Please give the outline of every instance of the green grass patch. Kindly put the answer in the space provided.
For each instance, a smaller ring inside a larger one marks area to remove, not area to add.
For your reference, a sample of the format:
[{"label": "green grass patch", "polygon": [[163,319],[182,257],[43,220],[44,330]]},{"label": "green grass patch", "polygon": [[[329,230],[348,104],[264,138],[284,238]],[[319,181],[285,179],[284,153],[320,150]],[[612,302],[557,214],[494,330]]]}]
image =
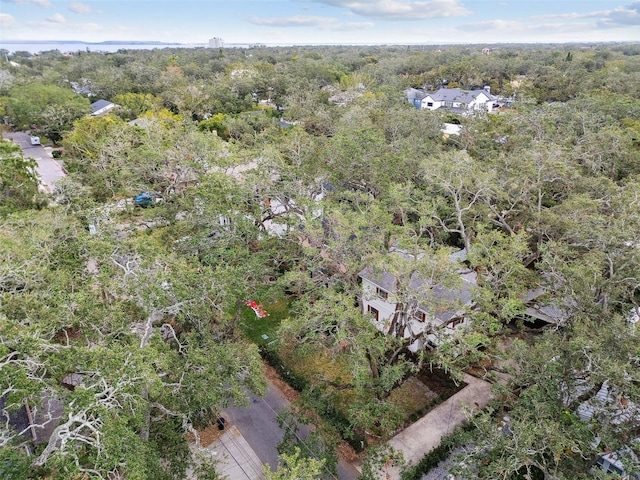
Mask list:
[{"label": "green grass patch", "polygon": [[306,351],[297,350],[288,344],[281,344],[278,349],[278,354],[286,364],[290,365],[292,369],[298,374],[310,380],[316,378],[321,378],[335,383],[350,382],[350,374],[346,367],[346,362],[342,360],[339,355],[335,355],[327,349],[306,349]]},{"label": "green grass patch", "polygon": [[410,418],[418,412],[423,412],[426,408],[434,403],[438,396],[438,394],[429,389],[427,386],[415,377],[411,377],[398,388],[394,389],[390,395],[388,401],[396,405],[402,411],[405,418]]},{"label": "green grass patch", "polygon": [[258,345],[268,345],[277,339],[277,332],[282,321],[289,316],[288,302],[282,298],[269,303],[261,303],[258,298],[251,299],[262,305],[263,309],[270,315],[264,318],[258,318],[252,309],[244,304],[242,307],[240,324],[243,332],[249,340]]}]

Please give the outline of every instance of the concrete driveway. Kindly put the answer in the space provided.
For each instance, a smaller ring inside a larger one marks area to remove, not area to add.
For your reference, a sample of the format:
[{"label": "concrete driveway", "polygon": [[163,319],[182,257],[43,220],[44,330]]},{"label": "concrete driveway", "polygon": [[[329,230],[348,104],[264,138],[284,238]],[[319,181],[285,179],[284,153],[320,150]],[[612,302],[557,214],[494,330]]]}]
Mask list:
[{"label": "concrete driveway", "polygon": [[[467,385],[461,390],[433,409],[413,424],[402,431],[388,442],[396,451],[400,451],[408,464],[415,465],[429,452],[439,445],[443,437],[453,431],[455,427],[466,422],[473,413],[487,406],[494,397],[490,383],[467,374],[464,374],[464,381]],[[394,466],[390,466],[384,473],[389,480],[400,480],[400,470]]]},{"label": "concrete driveway", "polygon": [[41,187],[48,193],[52,193],[55,188],[55,183],[65,176],[66,174],[60,164],[53,159],[48,151],[41,145],[31,145],[31,135],[24,132],[5,133],[5,137],[11,140],[22,148],[25,157],[34,159],[37,163],[37,172],[40,178]]}]

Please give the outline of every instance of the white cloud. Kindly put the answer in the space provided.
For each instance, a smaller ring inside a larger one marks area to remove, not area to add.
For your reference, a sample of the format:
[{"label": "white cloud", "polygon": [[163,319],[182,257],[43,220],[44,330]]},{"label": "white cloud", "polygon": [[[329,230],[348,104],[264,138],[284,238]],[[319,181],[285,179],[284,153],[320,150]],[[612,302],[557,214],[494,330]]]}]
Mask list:
[{"label": "white cloud", "polygon": [[59,23],[47,21],[34,21],[26,23],[29,25],[31,31],[38,30],[51,30],[64,32],[66,34],[85,33],[90,32],[88,33],[103,31],[103,27],[94,23],[80,23],[76,24],[70,23]]},{"label": "white cloud", "polygon": [[640,26],[640,1],[636,1],[628,5],[605,11],[595,11],[579,13],[573,12],[559,14],[539,15],[526,20],[494,20],[460,25],[455,28],[460,32],[472,32],[481,34],[492,35],[497,39],[512,38],[522,38],[526,37],[530,40],[535,39],[539,41],[559,41],[563,39],[572,39],[598,38],[599,34],[602,40],[615,39],[615,35],[604,37],[604,31],[621,31]]},{"label": "white cloud", "polygon": [[640,1],[636,1],[626,6],[617,8],[611,11],[599,22],[599,26],[611,27],[612,26],[636,26],[640,25]]},{"label": "white cloud", "polygon": [[57,13],[49,17],[46,18],[47,22],[56,23],[65,23],[66,21],[65,17],[61,14]]},{"label": "white cloud", "polygon": [[501,20],[493,20],[466,24],[458,26],[457,29],[463,31],[497,31],[495,32],[503,31],[515,31],[527,28],[527,24],[520,21],[513,21]]},{"label": "white cloud", "polygon": [[337,18],[317,16],[292,16],[288,17],[275,17],[271,18],[261,17],[255,17],[248,19],[252,23],[258,25],[270,27],[315,27],[322,30],[341,31],[353,31],[366,29],[374,26],[374,22],[359,22],[339,23]]},{"label": "white cloud", "polygon": [[11,28],[17,25],[17,23],[14,17],[8,14],[0,13],[0,27],[4,29],[7,28],[5,29]]},{"label": "white cloud", "polygon": [[375,24],[372,22],[352,22],[330,26],[329,29],[335,31],[349,31],[364,30],[373,27]]},{"label": "white cloud", "polygon": [[314,0],[320,3],[336,7],[346,8],[352,13],[362,16],[384,20],[397,21],[418,20],[469,15],[471,12],[462,6],[459,0],[438,0],[416,1],[378,0],[363,1],[343,0]]},{"label": "white cloud", "polygon": [[595,26],[602,27],[622,27],[640,25],[640,1],[636,1],[626,6],[618,7],[612,10],[600,11],[596,11],[581,13],[571,12],[573,13],[541,15],[534,17],[535,19],[554,20],[558,19],[562,20],[585,19],[591,18],[598,19]]},{"label": "white cloud", "polygon": [[73,2],[68,5],[69,10],[75,13],[82,14],[87,14],[92,12],[92,10],[91,6],[78,2]]},{"label": "white cloud", "polygon": [[[535,23],[520,21],[494,20],[467,24],[456,27],[459,32],[470,32],[482,34],[487,34],[482,38],[489,39],[492,37],[496,38],[498,42],[502,41],[506,38],[527,38],[529,41],[534,39],[538,41],[559,41],[559,35],[563,36],[577,34],[581,34],[593,30],[593,25],[589,23]],[[554,35],[554,37],[549,37],[549,35]]]},{"label": "white cloud", "polygon": [[270,18],[260,17],[254,17],[249,19],[250,22],[257,25],[261,25],[273,27],[314,27],[326,26],[332,23],[336,22],[336,18],[316,16],[307,16],[295,15],[297,16],[283,17],[274,17]]},{"label": "white cloud", "polygon": [[33,4],[38,5],[44,7],[51,7],[51,4],[49,0],[2,0],[10,3],[19,4]]}]

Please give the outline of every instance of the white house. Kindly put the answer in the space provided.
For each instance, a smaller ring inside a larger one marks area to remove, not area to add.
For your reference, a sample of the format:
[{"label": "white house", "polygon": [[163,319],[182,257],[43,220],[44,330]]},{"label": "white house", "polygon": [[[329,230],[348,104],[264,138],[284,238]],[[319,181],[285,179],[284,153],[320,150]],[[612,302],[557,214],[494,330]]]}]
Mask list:
[{"label": "white house", "polygon": [[99,116],[107,113],[116,107],[117,105],[104,99],[100,99],[90,105],[92,110],[91,116]]},{"label": "white house", "polygon": [[[468,269],[461,263],[458,272],[460,283],[456,288],[447,288],[439,284],[433,284],[418,274],[414,274],[410,280],[409,288],[417,293],[416,298],[424,298],[423,302],[416,300],[402,307],[409,317],[404,326],[403,337],[412,339],[409,349],[414,352],[424,348],[426,341],[437,345],[440,341],[439,337],[453,333],[456,329],[468,324],[466,313],[473,305],[472,292],[476,285],[476,272]],[[363,314],[371,314],[373,324],[384,333],[389,335],[393,318],[397,313],[399,303],[396,295],[397,281],[395,276],[387,272],[376,272],[368,266],[359,273],[362,283],[362,302]],[[449,257],[451,261],[458,263],[466,258],[463,250]],[[396,250],[396,254],[407,255]],[[439,333],[434,333],[434,327]]]},{"label": "white house", "polygon": [[476,111],[492,112],[495,99],[490,92],[490,87],[486,86],[484,89],[466,90],[458,88],[441,88],[435,92],[426,92],[413,88],[405,90],[405,95],[408,101],[413,104],[416,108],[432,110],[444,109],[456,113],[467,114]]}]

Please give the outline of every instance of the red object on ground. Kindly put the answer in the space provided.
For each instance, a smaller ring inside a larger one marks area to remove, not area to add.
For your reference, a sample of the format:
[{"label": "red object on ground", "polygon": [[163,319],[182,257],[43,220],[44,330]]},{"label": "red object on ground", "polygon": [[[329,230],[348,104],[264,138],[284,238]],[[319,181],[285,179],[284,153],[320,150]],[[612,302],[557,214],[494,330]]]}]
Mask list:
[{"label": "red object on ground", "polygon": [[246,300],[245,303],[248,306],[252,309],[258,318],[263,318],[269,316],[269,314],[263,309],[261,305],[257,304],[257,302],[249,300]]}]

